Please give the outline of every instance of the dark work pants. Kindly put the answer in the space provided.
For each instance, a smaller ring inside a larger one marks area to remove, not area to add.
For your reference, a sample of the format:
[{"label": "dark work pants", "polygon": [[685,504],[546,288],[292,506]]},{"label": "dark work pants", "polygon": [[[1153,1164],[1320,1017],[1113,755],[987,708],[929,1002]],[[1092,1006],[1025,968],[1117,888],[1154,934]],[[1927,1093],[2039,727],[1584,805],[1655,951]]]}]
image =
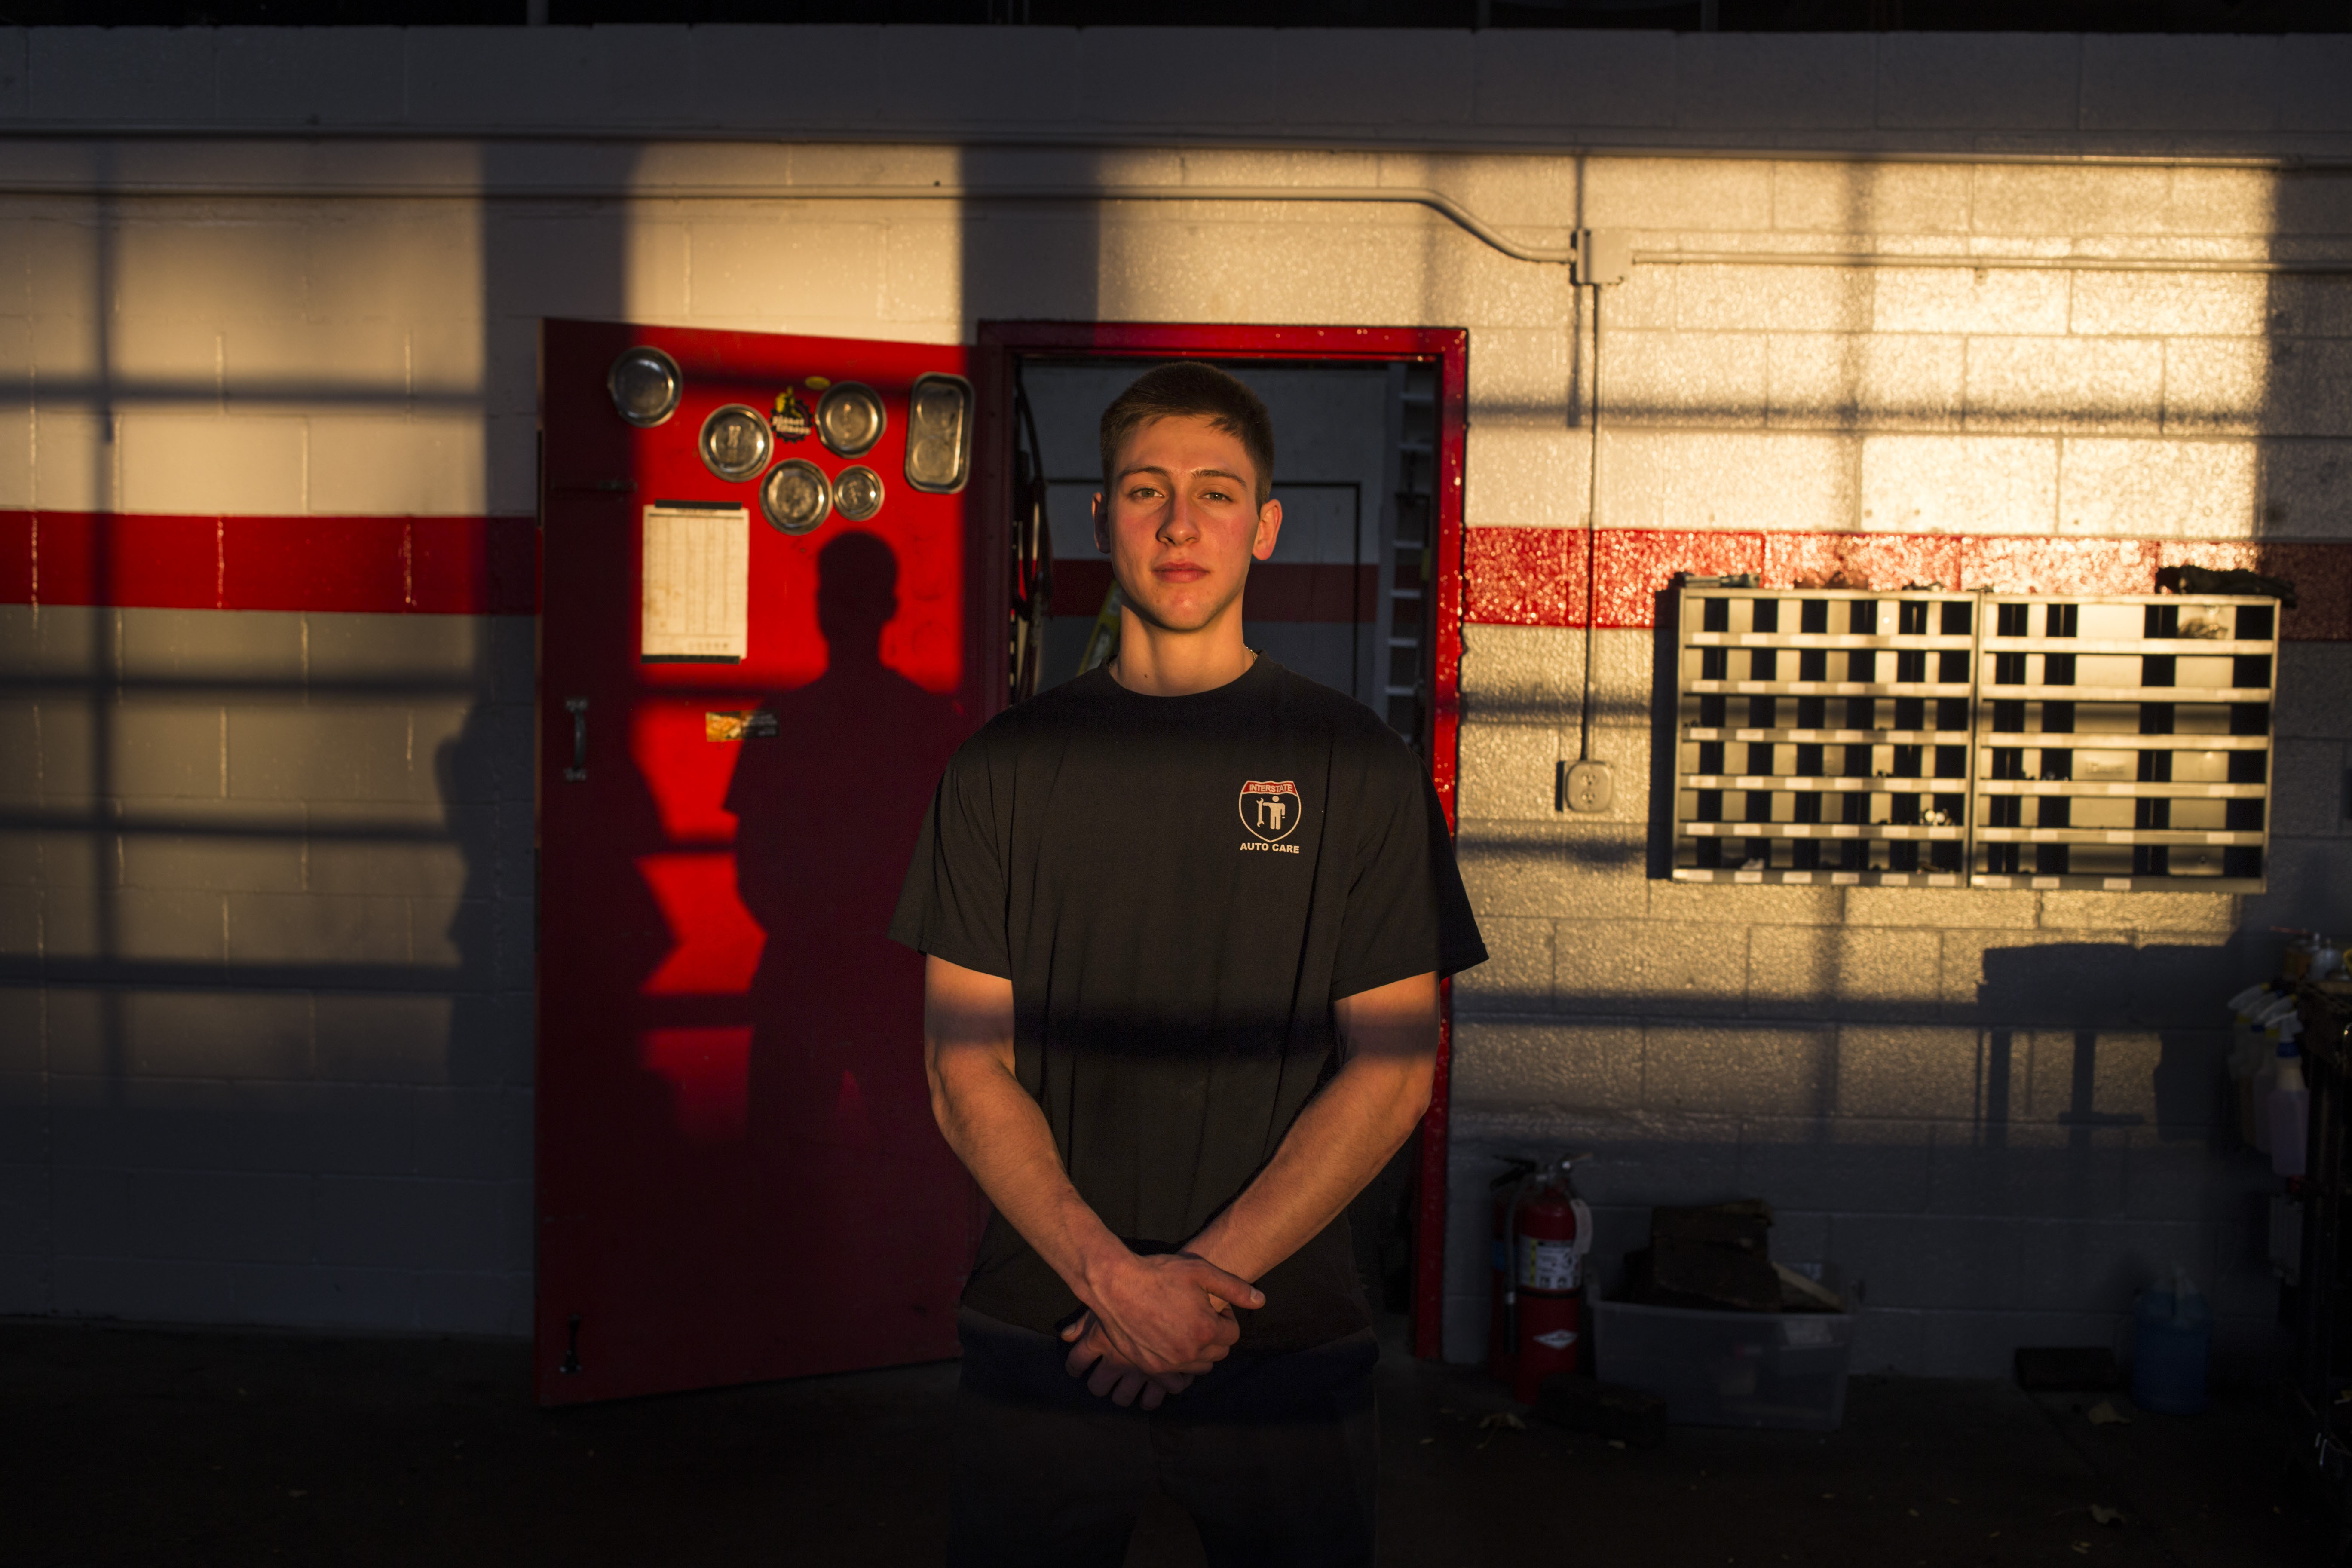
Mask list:
[{"label": "dark work pants", "polygon": [[1064,1371],[1068,1348],[1056,1339],[966,1310],[958,1320],[963,1356],[956,1411],[950,1564],[955,1568],[1118,1568],[1141,1507],[1155,1487],[1165,1490],[1195,1521],[1212,1568],[1367,1568],[1372,1563],[1378,1442],[1371,1378],[1379,1350],[1370,1329],[1306,1352],[1235,1352],[1155,1412],[1119,1408]]}]

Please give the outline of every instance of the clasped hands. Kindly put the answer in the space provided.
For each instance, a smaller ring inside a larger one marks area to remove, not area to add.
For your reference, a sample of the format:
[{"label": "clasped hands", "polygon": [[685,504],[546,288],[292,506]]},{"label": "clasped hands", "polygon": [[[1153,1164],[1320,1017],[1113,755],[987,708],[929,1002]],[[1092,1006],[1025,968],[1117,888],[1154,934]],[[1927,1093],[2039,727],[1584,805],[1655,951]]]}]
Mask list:
[{"label": "clasped hands", "polygon": [[1087,1376],[1088,1391],[1126,1408],[1139,1398],[1145,1410],[1154,1409],[1225,1356],[1241,1333],[1234,1310],[1263,1307],[1265,1295],[1246,1281],[1189,1252],[1139,1256],[1121,1247],[1103,1268],[1087,1276],[1087,1310],[1061,1332],[1072,1348],[1065,1366],[1071,1376]]}]

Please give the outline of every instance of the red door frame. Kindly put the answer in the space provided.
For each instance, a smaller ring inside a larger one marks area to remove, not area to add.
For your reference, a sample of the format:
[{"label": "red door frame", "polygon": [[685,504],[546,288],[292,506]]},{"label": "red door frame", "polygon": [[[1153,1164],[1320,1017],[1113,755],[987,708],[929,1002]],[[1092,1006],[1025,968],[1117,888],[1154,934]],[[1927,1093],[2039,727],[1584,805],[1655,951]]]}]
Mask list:
[{"label": "red door frame", "polygon": [[[976,467],[975,480],[987,486],[981,498],[984,572],[994,574],[981,603],[1010,603],[1011,498],[1009,485],[1013,361],[1024,354],[1158,360],[1175,358],[1309,362],[1414,361],[1439,368],[1435,635],[1433,664],[1431,768],[1449,826],[1454,825],[1458,742],[1458,684],[1462,646],[1463,486],[1466,427],[1467,330],[1458,329],[1110,322],[984,322],[980,323],[975,367],[986,468]],[[1431,1104],[1423,1122],[1414,1242],[1413,1351],[1423,1360],[1441,1354],[1446,1203],[1451,1008],[1449,986],[1442,988],[1440,1049]]]}]

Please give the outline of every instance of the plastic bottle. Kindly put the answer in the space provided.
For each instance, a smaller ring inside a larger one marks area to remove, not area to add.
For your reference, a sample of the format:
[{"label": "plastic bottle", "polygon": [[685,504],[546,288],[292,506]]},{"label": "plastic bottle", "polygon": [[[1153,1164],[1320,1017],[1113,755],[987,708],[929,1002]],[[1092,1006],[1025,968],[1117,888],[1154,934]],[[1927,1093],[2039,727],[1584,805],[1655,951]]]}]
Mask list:
[{"label": "plastic bottle", "polygon": [[2144,1290],[2136,1304],[2131,1382],[2132,1401],[2142,1409],[2163,1414],[2195,1415],[2205,1409],[2210,1342],[2210,1311],[2183,1268],[2176,1264],[2171,1288]]},{"label": "plastic bottle", "polygon": [[2270,1149],[2273,1173],[2282,1177],[2301,1177],[2305,1173],[2308,1119],[2308,1094],[2301,1065],[2299,1046],[2300,1020],[2289,1020],[2282,1028],[2274,1085],[2266,1102],[2270,1123]]},{"label": "plastic bottle", "polygon": [[2269,1110],[2271,1093],[2275,1089],[2279,1061],[2278,1049],[2284,1022],[2296,1016],[2294,1000],[2291,994],[2276,998],[2259,1017],[2263,1040],[2263,1061],[2252,1083],[2253,1116],[2253,1147],[2260,1152],[2270,1153],[2272,1146],[2272,1120]]},{"label": "plastic bottle", "polygon": [[2270,984],[2263,982],[2236,994],[2226,1004],[2232,1010],[2232,1043],[2226,1065],[2233,1092],[2232,1102],[2239,1140],[2247,1148],[2257,1147],[2256,1123],[2267,1114],[2267,1102],[2256,1098],[2254,1080],[2275,1054],[2256,1020],[2260,1013],[2273,1003]]}]

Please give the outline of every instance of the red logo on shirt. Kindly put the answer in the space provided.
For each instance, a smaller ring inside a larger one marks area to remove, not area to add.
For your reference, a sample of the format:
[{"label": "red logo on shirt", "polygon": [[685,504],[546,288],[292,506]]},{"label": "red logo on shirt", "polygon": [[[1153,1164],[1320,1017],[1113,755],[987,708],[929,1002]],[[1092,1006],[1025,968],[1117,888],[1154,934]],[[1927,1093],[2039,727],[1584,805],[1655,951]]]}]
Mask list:
[{"label": "red logo on shirt", "polygon": [[1239,797],[1239,810],[1245,826],[1258,840],[1272,843],[1287,837],[1297,827],[1301,810],[1301,801],[1294,781],[1245,781]]}]

